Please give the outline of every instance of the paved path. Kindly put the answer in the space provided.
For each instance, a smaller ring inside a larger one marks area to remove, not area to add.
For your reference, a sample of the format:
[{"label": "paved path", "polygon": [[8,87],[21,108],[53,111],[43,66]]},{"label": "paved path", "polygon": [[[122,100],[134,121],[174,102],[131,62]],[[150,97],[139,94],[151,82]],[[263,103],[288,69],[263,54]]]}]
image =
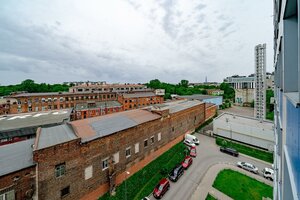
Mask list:
[{"label": "paved path", "polygon": [[231,169],[240,172],[257,180],[265,183],[271,186],[274,184],[270,181],[254,174],[239,168],[230,164],[219,163],[221,164],[216,164],[209,168],[201,182],[194,193],[191,199],[192,200],[205,200],[206,197],[208,193],[209,193],[216,198],[220,200],[230,200],[232,199],[216,189],[212,187],[213,183],[219,172],[223,170],[224,169]]},{"label": "paved path", "polygon": [[[193,160],[193,164],[189,169],[185,171],[183,176],[175,183],[171,182],[170,190],[168,191],[162,199],[169,200],[189,200],[192,196],[203,179],[205,175],[209,168],[216,164],[228,164],[233,166],[236,165],[237,161],[242,161],[249,162],[255,165],[260,171],[260,176],[262,177],[261,170],[266,167],[271,167],[271,164],[265,163],[247,156],[248,157],[241,155],[237,158],[220,152],[218,147],[215,143],[215,139],[201,134],[196,133],[195,136],[199,138],[200,144],[197,148],[197,157]],[[207,196],[204,194],[200,194],[199,198],[204,198]],[[155,199],[151,194],[149,199]],[[259,175],[254,175],[258,177]]]},{"label": "paved path", "polygon": [[245,116],[254,117],[254,108],[249,107],[233,106],[230,108],[229,108],[222,110],[218,110],[219,114],[223,113],[224,112],[232,113],[234,114],[241,115]]}]

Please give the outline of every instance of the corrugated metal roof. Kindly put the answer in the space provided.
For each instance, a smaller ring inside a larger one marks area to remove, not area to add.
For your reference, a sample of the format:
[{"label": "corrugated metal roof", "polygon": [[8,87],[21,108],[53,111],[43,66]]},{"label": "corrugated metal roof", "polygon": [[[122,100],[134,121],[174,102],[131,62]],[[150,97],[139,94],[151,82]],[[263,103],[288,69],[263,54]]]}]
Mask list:
[{"label": "corrugated metal roof", "polygon": [[103,116],[97,117],[81,120],[71,122],[74,130],[75,130],[78,137],[81,137],[83,143],[84,142],[88,141],[105,136],[136,126],[140,124],[160,118],[161,116],[157,114],[150,112],[151,111],[136,109],[138,110],[133,110],[116,113],[111,114]]},{"label": "corrugated metal roof", "polygon": [[22,141],[15,143],[2,146],[0,146],[0,176],[1,176],[23,169],[35,165],[33,158],[32,152],[33,152],[32,146],[34,143],[34,139],[30,139],[28,140]]},{"label": "corrugated metal roof", "polygon": [[205,95],[200,95],[194,94],[196,95],[192,95],[180,96],[180,97],[193,100],[201,100],[208,99],[217,98],[221,98],[221,96],[217,96]]},{"label": "corrugated metal roof", "polygon": [[151,92],[145,92],[141,93],[143,92],[139,92],[137,93],[124,93],[123,96],[125,98],[131,98],[146,97],[151,97],[156,96],[155,93]]},{"label": "corrugated metal roof", "polygon": [[36,150],[45,148],[59,144],[67,142],[73,140],[77,138],[72,129],[69,125],[65,124],[61,125],[48,128],[42,128],[39,136],[37,145]]},{"label": "corrugated metal roof", "polygon": [[179,101],[175,101],[169,102],[163,104],[153,105],[152,108],[154,110],[164,110],[169,109],[169,113],[174,113],[190,108],[198,105],[203,104],[203,102],[196,100],[183,100]]},{"label": "corrugated metal roof", "polygon": [[58,110],[43,112],[36,112],[17,114],[14,115],[0,116],[0,133],[5,131],[14,130],[30,127],[36,127],[44,125],[53,124],[59,124],[69,120],[72,109],[66,109],[64,110]]}]

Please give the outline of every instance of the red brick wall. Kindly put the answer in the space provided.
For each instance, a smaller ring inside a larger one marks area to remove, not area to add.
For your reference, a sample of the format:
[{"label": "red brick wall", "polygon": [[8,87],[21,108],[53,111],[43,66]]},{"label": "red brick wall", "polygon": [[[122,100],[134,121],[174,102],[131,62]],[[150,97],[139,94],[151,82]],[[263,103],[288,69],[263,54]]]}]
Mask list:
[{"label": "red brick wall", "polygon": [[205,114],[205,121],[209,120],[210,119],[216,114],[217,110],[217,106],[216,105],[212,105],[208,107],[206,107]]},{"label": "red brick wall", "polygon": [[3,176],[0,177],[0,194],[4,193],[7,191],[14,190],[15,194],[15,199],[18,200],[23,200],[30,199],[31,196],[29,195],[30,193],[35,191],[35,166],[33,166],[7,175]]}]

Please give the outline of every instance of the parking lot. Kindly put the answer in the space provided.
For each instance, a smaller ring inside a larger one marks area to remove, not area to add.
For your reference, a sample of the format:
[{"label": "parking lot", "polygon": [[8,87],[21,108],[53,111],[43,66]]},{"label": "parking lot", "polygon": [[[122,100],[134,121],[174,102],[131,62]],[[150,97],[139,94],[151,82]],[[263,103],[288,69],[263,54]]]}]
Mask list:
[{"label": "parking lot", "polygon": [[[243,161],[251,163],[255,165],[259,170],[259,174],[253,176],[262,176],[262,170],[266,167],[271,167],[271,164],[251,158],[247,156],[241,155],[237,158],[220,152],[218,147],[215,143],[215,139],[201,134],[196,133],[195,136],[199,139],[200,143],[197,147],[197,157],[193,159],[193,163],[188,170],[185,171],[183,175],[178,181],[174,183],[170,181],[170,190],[166,192],[162,199],[170,199],[168,200],[180,199],[181,200],[190,199],[196,190],[204,176],[210,167],[216,164],[227,164],[235,166],[238,161]],[[148,197],[151,199],[155,199],[152,194]]]}]

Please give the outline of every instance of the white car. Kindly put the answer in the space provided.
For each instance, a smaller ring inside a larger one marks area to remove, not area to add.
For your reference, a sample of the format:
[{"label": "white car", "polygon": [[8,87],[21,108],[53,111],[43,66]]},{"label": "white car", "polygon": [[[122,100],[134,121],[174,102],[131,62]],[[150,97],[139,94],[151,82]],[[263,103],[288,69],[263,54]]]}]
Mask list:
[{"label": "white car", "polygon": [[258,174],[258,168],[253,165],[253,164],[245,162],[237,162],[237,166],[253,173]]},{"label": "white car", "polygon": [[196,138],[195,136],[190,134],[186,134],[185,137],[185,139],[190,141],[194,143],[195,145],[199,145],[200,143],[198,139],[197,140],[197,136]]},{"label": "white car", "polygon": [[193,147],[197,145],[193,144],[195,143],[187,139],[185,139],[183,143],[190,147]]},{"label": "white car", "polygon": [[268,179],[272,181],[273,181],[274,177],[274,170],[269,168],[264,168],[262,171],[264,178]]}]

